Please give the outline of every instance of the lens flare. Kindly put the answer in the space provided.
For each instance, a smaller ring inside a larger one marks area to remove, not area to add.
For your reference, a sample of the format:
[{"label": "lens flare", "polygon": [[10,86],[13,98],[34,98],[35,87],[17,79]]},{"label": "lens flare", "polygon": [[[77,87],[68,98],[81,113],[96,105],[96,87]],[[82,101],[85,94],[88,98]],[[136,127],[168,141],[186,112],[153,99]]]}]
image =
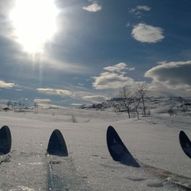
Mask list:
[{"label": "lens flare", "polygon": [[13,35],[15,40],[22,45],[24,51],[32,54],[37,53],[41,53],[44,51],[44,47],[47,42],[51,41],[53,37],[57,31],[57,26],[56,19],[58,15],[59,11],[55,4],[54,0],[15,0],[15,5],[11,11],[10,12],[10,19],[12,23],[13,27]]}]

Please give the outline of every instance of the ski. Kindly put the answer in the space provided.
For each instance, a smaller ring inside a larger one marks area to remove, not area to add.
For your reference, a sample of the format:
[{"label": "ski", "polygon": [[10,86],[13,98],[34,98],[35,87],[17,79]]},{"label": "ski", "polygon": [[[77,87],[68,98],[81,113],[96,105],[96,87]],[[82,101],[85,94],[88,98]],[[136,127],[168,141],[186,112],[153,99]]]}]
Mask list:
[{"label": "ski", "polygon": [[47,151],[47,153],[51,155],[62,156],[68,156],[68,152],[67,148],[66,143],[62,134],[58,129],[55,129],[52,133],[49,140]]},{"label": "ski", "polygon": [[61,132],[57,129],[55,129],[52,133],[50,137],[47,149],[46,160],[48,175],[48,189],[46,190],[57,191],[66,190],[81,191],[85,191],[90,190],[85,182],[78,174],[73,163],[73,162],[72,158],[68,156],[68,151],[66,143],[64,138]]},{"label": "ski", "polygon": [[179,135],[179,139],[181,147],[185,154],[190,158],[191,158],[191,141],[190,140],[184,131],[180,131]]},{"label": "ski", "polygon": [[12,139],[11,136],[11,132],[8,126],[3,126],[0,130],[0,164],[7,162],[9,162],[11,157],[10,156],[9,154],[11,150]]},{"label": "ski", "polygon": [[12,140],[11,135],[11,134],[10,130],[8,126],[3,126],[0,130],[0,155],[4,155],[9,153],[11,149]]},{"label": "ski", "polygon": [[[123,142],[118,134],[112,126],[109,126],[107,130],[107,144],[109,152],[114,161],[117,161],[125,165],[135,167],[140,167],[150,174],[154,176],[159,178],[164,183],[169,183],[177,186],[180,187],[185,190],[191,190],[191,178],[190,178],[176,174],[166,170],[151,166],[143,163],[135,159],[131,153],[129,151]],[[189,140],[186,135],[181,133],[181,142],[184,147],[182,148],[185,148],[185,144],[189,142],[189,147],[191,144]],[[184,141],[186,137],[186,142],[182,141],[182,136]]]},{"label": "ski", "polygon": [[113,160],[118,161],[129,166],[138,167],[140,167],[139,163],[136,160],[129,151],[124,144],[119,136],[115,130],[112,126],[109,126],[107,130],[107,136],[106,134],[107,139],[107,143],[108,149],[110,153],[111,157],[112,155]]},{"label": "ski", "polygon": [[63,189],[62,177],[62,173],[58,171],[62,169],[60,164],[61,164],[62,159],[61,161],[60,157],[64,157],[68,156],[68,152],[67,148],[66,143],[62,134],[58,129],[55,129],[52,133],[49,139],[47,150],[47,155],[48,175],[48,190],[59,190]]}]

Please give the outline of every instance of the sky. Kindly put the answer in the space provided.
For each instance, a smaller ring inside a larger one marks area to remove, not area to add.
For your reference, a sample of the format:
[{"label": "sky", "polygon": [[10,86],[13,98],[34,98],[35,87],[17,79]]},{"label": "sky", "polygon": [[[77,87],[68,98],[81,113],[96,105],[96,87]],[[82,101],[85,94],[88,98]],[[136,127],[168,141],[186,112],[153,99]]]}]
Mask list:
[{"label": "sky", "polygon": [[126,87],[129,92],[136,91],[142,84],[146,88],[150,95],[191,96],[191,26],[190,22],[191,14],[191,0],[185,0],[113,0],[23,0],[0,0],[0,100],[28,100],[49,101],[63,105],[76,105],[86,103],[97,103],[118,95],[121,88]]}]

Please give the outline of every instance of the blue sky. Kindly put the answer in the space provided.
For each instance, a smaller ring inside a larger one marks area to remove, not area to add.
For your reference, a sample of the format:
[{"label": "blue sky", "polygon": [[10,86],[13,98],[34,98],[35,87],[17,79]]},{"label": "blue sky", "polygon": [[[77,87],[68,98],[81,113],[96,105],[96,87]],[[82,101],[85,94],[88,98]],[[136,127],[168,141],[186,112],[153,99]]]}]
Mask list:
[{"label": "blue sky", "polygon": [[41,0],[24,0],[28,3],[25,5],[23,0],[8,0],[5,2],[0,2],[0,22],[1,26],[0,33],[0,99],[6,99],[17,100],[26,98],[30,100],[39,99],[49,99],[53,102],[65,105],[102,101],[113,96],[117,96],[121,88],[126,86],[130,92],[136,89],[140,84],[144,83],[151,95],[164,95],[191,96],[191,79],[190,75],[191,67],[191,26],[190,22],[191,14],[191,4],[190,0],[165,0],[161,1],[141,0],[99,0],[95,1],[89,0]]}]

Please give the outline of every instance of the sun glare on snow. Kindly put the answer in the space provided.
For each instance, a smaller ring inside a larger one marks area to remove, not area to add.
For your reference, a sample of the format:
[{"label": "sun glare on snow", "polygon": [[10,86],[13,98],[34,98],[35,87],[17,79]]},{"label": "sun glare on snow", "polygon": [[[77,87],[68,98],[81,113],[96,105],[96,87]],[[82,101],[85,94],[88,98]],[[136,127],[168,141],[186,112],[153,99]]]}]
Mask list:
[{"label": "sun glare on snow", "polygon": [[58,9],[55,4],[54,0],[15,0],[15,5],[13,9],[11,10],[10,15],[10,19],[11,19],[14,30],[14,37],[16,41],[22,45],[24,51],[25,51],[32,54],[33,53],[39,53],[43,52],[44,47],[45,43],[51,40],[54,35],[57,31],[56,16],[57,18],[58,13]]}]

